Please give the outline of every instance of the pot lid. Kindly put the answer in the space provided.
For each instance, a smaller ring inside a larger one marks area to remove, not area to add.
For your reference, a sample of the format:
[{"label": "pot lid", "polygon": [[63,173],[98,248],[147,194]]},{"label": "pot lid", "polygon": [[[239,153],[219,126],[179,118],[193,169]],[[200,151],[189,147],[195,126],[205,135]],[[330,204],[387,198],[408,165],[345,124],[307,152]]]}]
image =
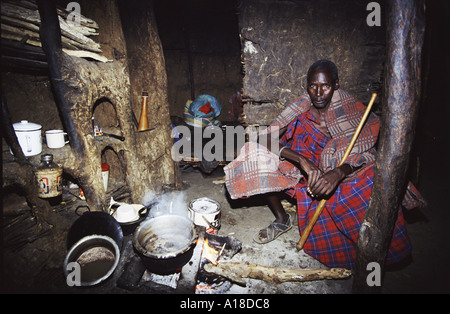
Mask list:
[{"label": "pot lid", "polygon": [[15,131],[32,131],[39,130],[43,127],[41,125],[34,123],[26,121],[28,120],[23,120],[21,121],[13,124],[13,127]]}]

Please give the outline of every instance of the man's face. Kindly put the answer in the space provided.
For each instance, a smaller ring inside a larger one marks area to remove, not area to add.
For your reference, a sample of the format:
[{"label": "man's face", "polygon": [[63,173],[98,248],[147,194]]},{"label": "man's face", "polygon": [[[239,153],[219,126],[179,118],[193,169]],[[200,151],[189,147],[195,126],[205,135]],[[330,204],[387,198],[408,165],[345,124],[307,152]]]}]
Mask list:
[{"label": "man's face", "polygon": [[327,69],[318,70],[311,73],[307,80],[307,91],[314,106],[318,109],[323,109],[327,108],[331,101],[334,91],[334,90],[338,88],[338,82],[333,82],[331,71]]}]

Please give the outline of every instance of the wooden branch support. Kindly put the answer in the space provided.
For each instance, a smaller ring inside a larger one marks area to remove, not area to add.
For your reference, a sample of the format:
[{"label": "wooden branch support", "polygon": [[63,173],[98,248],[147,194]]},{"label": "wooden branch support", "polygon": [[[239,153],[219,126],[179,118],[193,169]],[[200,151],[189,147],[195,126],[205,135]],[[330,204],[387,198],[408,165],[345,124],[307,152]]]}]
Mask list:
[{"label": "wooden branch support", "polygon": [[343,268],[317,269],[296,269],[272,267],[245,262],[228,262],[224,263],[220,263],[216,266],[210,263],[204,265],[205,270],[227,278],[236,283],[244,286],[248,281],[248,279],[254,279],[263,280],[270,283],[275,284],[286,282],[299,282],[329,279],[342,279],[351,276],[351,271]]}]

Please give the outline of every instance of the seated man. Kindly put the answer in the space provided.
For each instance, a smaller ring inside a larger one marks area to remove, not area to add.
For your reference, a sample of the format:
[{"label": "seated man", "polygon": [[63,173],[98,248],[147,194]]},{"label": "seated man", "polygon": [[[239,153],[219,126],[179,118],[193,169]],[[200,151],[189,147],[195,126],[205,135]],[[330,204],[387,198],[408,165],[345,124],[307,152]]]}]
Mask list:
[{"label": "seated man", "polygon": [[[364,105],[339,87],[338,71],[334,63],[327,60],[320,60],[311,66],[307,74],[307,92],[286,108],[267,130],[269,140],[267,147],[254,142],[246,143],[238,157],[224,168],[226,176],[226,186],[232,198],[241,198],[263,193],[267,198],[269,206],[275,217],[275,221],[257,233],[255,241],[259,243],[270,242],[292,227],[291,219],[282,206],[278,192],[284,190],[297,200],[298,223],[300,234],[305,229],[321,199],[327,199],[326,206],[311,232],[304,246],[304,251],[329,267],[342,267],[350,269],[354,267],[357,237],[370,196],[374,178],[375,145],[377,140],[380,124],[378,117],[371,112],[350,154],[342,165],[338,166],[366,109]],[[388,255],[387,263],[399,262],[410,253],[411,245],[407,235],[403,215],[400,207]],[[425,204],[417,190],[409,183],[402,205],[408,208],[414,208]],[[270,150],[270,135],[277,129],[286,130],[279,142],[283,145],[277,156]]]}]

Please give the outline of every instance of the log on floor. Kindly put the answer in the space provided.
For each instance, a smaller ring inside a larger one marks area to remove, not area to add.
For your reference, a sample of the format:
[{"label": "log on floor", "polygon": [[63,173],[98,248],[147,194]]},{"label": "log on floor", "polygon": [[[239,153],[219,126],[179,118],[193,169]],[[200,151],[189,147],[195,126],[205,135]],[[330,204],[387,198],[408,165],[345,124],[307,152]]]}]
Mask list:
[{"label": "log on floor", "polygon": [[329,279],[342,279],[351,276],[351,271],[347,269],[341,268],[311,269],[294,269],[288,268],[272,267],[245,262],[228,262],[224,263],[220,263],[216,266],[209,263],[204,265],[205,270],[227,278],[238,284],[245,285],[249,279],[254,279],[263,280],[270,283],[277,284],[285,282],[298,282],[318,280]]}]

